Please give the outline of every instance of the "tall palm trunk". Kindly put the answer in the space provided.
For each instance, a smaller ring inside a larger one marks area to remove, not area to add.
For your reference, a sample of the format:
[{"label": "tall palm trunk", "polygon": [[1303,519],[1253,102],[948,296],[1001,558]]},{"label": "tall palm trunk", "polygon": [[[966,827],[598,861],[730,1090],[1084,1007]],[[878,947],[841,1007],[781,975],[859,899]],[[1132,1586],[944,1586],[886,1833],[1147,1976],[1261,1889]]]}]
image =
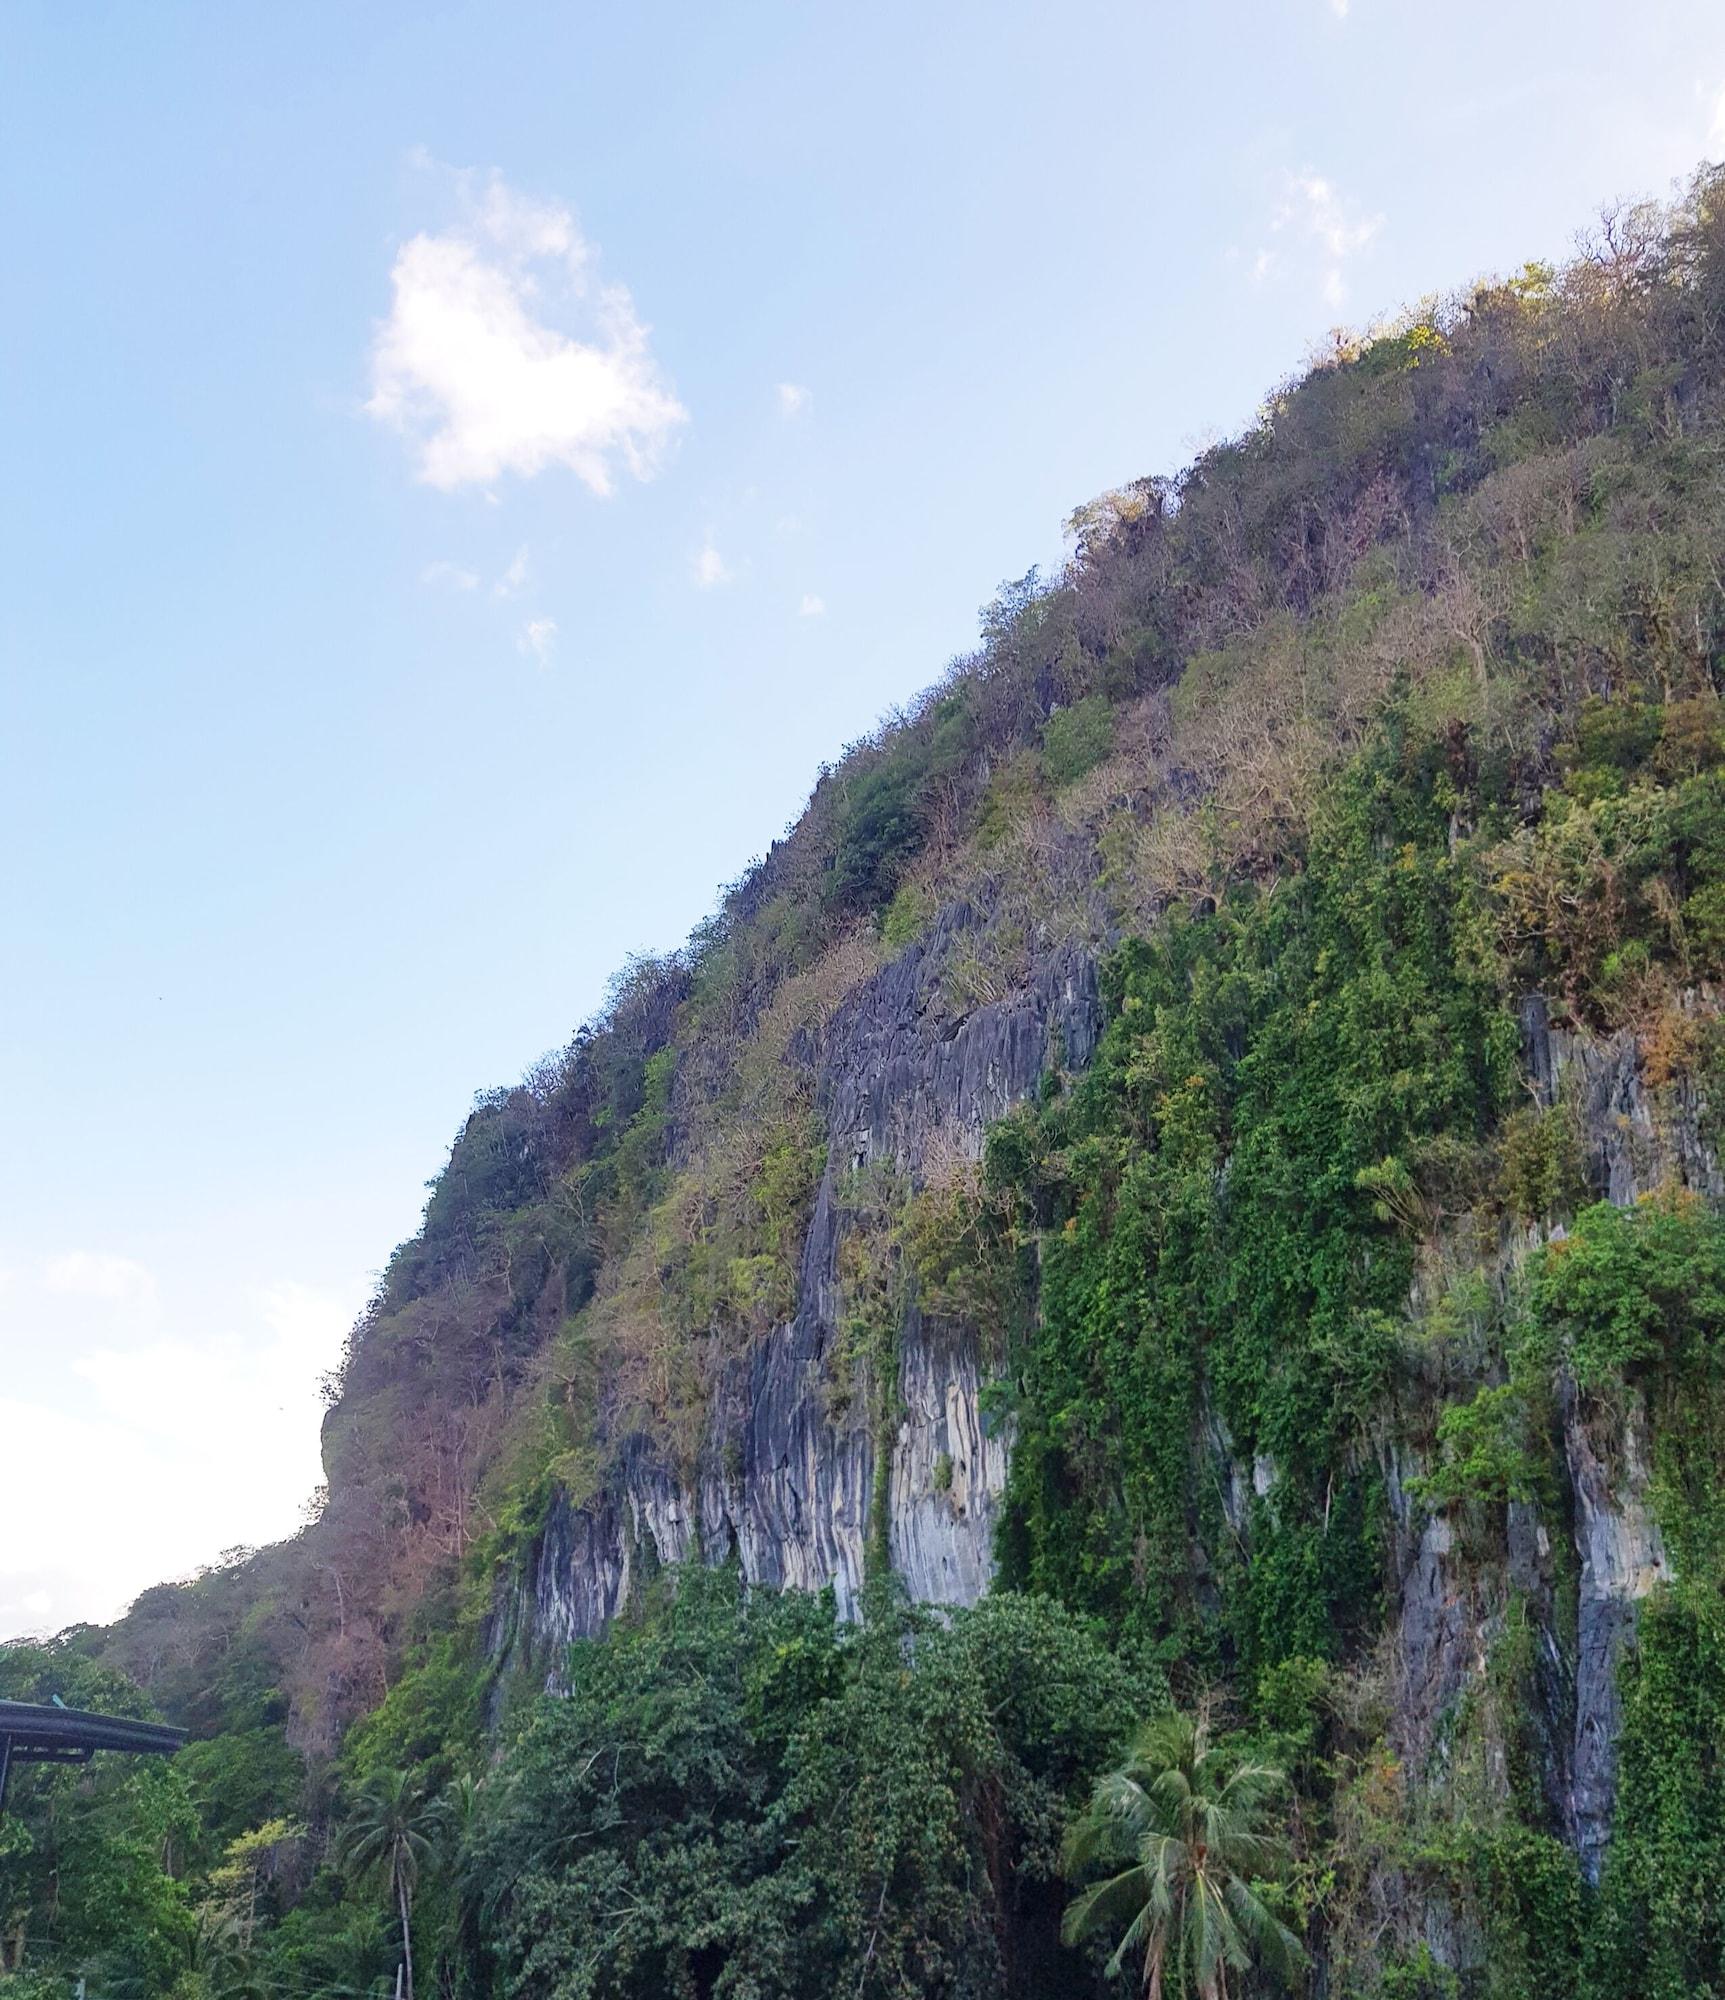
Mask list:
[{"label": "tall palm trunk", "polygon": [[413,1971],[411,1937],[411,1903],[405,1876],[398,1859],[395,1872],[397,1904],[401,1931],[401,1960],[403,1975],[403,2000],[413,2000]]}]

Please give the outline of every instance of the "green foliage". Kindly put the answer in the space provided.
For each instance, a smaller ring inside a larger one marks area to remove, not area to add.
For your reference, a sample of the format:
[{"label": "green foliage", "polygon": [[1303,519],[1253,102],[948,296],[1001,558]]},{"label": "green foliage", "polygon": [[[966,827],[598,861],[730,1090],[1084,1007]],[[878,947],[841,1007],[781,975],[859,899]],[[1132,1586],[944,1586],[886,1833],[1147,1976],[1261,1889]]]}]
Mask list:
[{"label": "green foliage", "polygon": [[1561,994],[1579,1014],[1613,1024],[1643,1018],[1672,984],[1725,971],[1725,776],[1717,767],[1725,751],[1720,702],[1709,696],[1671,705],[1584,703],[1564,794],[1552,795],[1539,822],[1502,846],[1494,867],[1507,941],[1525,980]]},{"label": "green foliage", "polygon": [[1559,755],[1559,767],[1567,773],[1569,787],[1577,796],[1597,798],[1615,790],[1649,758],[1662,736],[1663,713],[1659,704],[1634,701],[1609,702],[1594,694],[1583,699],[1574,737]]},{"label": "green foliage", "polygon": [[915,1281],[917,1302],[926,1314],[961,1320],[977,1329],[992,1346],[1003,1346],[1007,1329],[1019,1319],[1024,1293],[1017,1246],[1006,1207],[988,1190],[980,1173],[967,1165],[910,1196],[899,1227],[904,1256]]},{"label": "green foliage", "polygon": [[1620,1670],[1624,1711],[1620,1743],[1619,1800],[1592,1942],[1589,1990],[1604,2000],[1681,2000],[1725,1987],[1725,1629],[1716,1588],[1644,1609],[1637,1648]]},{"label": "green foliage", "polygon": [[891,902],[883,912],[880,921],[880,939],[888,952],[895,955],[907,949],[923,932],[932,914],[932,899],[926,886],[913,878],[906,878],[898,887]]},{"label": "green foliage", "polygon": [[1056,791],[1082,776],[1108,755],[1113,743],[1114,724],[1112,710],[1105,696],[1097,691],[1050,715],[1042,734],[1042,770],[1048,784]]},{"label": "green foliage", "polygon": [[611,1996],[693,1992],[791,1996],[841,1990],[866,1996],[991,1995],[1009,1990],[998,1928],[1009,1910],[1024,1919],[1016,1957],[1035,1966],[1058,1962],[1052,1885],[1064,1809],[1157,1683],[1116,1663],[1076,1621],[1053,1605],[1002,1595],[941,1626],[874,1587],[861,1630],[835,1629],[830,1599],[742,1593],[729,1573],[694,1570],[663,1580],[652,1600],[603,1642],[573,1649],[567,1697],[543,1703],[484,1792],[467,1868],[484,1915],[486,1954],[510,1989]]},{"label": "green foliage", "polygon": [[615,1171],[620,1198],[636,1210],[648,1206],[658,1193],[670,1121],[670,1095],[676,1067],[676,1050],[667,1047],[656,1052],[644,1065],[641,1103],[622,1135],[617,1148]]},{"label": "green foliage", "polygon": [[1725,1220],[1691,1196],[1669,1195],[1621,1211],[1602,1204],[1579,1215],[1572,1236],[1547,1248],[1529,1287],[1528,1354],[1569,1367],[1584,1393],[1609,1405],[1631,1395],[1646,1397],[1655,1425],[1654,1508],[1673,1560],[1674,1577],[1642,1611],[1637,1642],[1620,1667],[1619,1799],[1596,1919],[1588,1935],[1586,1992],[1603,2000],[1668,2000],[1718,1988],[1725,1977],[1725,1620],[1725,1487]]},{"label": "green foliage", "polygon": [[1706,1211],[1695,1197],[1681,1194],[1646,1200],[1628,1210],[1601,1203],[1581,1213],[1570,1236],[1547,1247],[1530,1282],[1530,1317],[1536,1337],[1553,1356],[1568,1365],[1584,1390],[1599,1392],[1657,1366],[1677,1372],[1715,1364],[1725,1342],[1725,1220]]},{"label": "green foliage", "polygon": [[927,814],[938,788],[963,765],[974,739],[973,711],[963,692],[948,694],[929,705],[923,730],[890,737],[844,779],[837,821],[836,853],[823,897],[831,908],[875,910],[890,901],[907,866],[920,849],[926,835]]},{"label": "green foliage", "polygon": [[343,1747],[343,1761],[350,1780],[362,1789],[381,1772],[406,1772],[417,1777],[423,1789],[436,1794],[460,1771],[471,1767],[480,1759],[480,1679],[463,1632],[438,1633],[393,1685],[380,1704],[350,1732]]},{"label": "green foliage", "polygon": [[[1387,741],[1350,774],[1319,827],[1306,873],[1271,897],[1247,893],[1121,949],[1108,973],[1111,1021],[1096,1060],[1068,1097],[1008,1121],[990,1137],[986,1170],[1040,1230],[1040,1322],[1018,1355],[1018,1426],[1001,1551],[1006,1573],[1165,1639],[1199,1661],[1223,1643],[1256,1669],[1295,1652],[1328,1658],[1373,1612],[1376,1522],[1370,1477],[1349,1465],[1395,1361],[1394,1323],[1412,1270],[1406,1224],[1420,1203],[1385,1208],[1384,1185],[1416,1191],[1437,1140],[1482,1138],[1509,1089],[1513,1033],[1479,942],[1482,922],[1469,870],[1450,853],[1424,746]],[[1216,1403],[1238,1450],[1274,1466],[1275,1486],[1255,1504],[1243,1547],[1227,1532],[1199,1442],[1205,1395]],[[1217,1554],[1225,1625],[1219,1634],[1192,1588],[1195,1528]]]},{"label": "green foliage", "polygon": [[279,1726],[233,1730],[187,1744],[176,1758],[176,1768],[199,1820],[201,1854],[206,1847],[219,1848],[246,1830],[299,1805],[307,1785],[304,1759],[287,1743]]},{"label": "green foliage", "polygon": [[[147,1996],[166,1995],[197,1930],[195,1913],[184,1882],[176,1878],[175,1859],[195,1839],[197,1823],[184,1777],[169,1760],[101,1755],[88,1768],[25,1764],[12,1771],[5,1819],[0,1821],[0,1951],[8,1968],[65,1991],[72,1976],[88,1973],[94,1981],[129,1980]],[[60,1646],[19,1645],[0,1646],[0,1698],[45,1703],[58,1697],[69,1706],[146,1719],[150,1708],[125,1680]]]},{"label": "green foliage", "polygon": [[1078,1620],[1048,1602],[1001,1593],[942,1625],[899,1604],[885,1583],[871,1592],[862,1629],[847,1648],[848,1675],[837,1700],[805,1726],[791,1795],[808,1828],[805,1847],[822,1885],[817,1914],[828,1936],[837,1973],[830,1989],[885,1996],[1038,1992],[1061,1977],[1055,1886],[1065,1810],[1126,1731],[1135,1706],[1162,1698],[1160,1678],[1111,1658]]},{"label": "green foliage", "polygon": [[1574,2000],[1577,1969],[1589,1911],[1574,1855],[1554,1836],[1510,1821],[1485,1828],[1463,1827],[1456,1842],[1460,1871],[1484,1917],[1486,1963],[1482,1985],[1484,2000]]},{"label": "green foliage", "polygon": [[1533,1499],[1541,1484],[1539,1462],[1530,1447],[1529,1426],[1524,1394],[1516,1384],[1483,1387],[1470,1402],[1449,1404],[1440,1415],[1437,1434],[1439,1458],[1434,1472],[1408,1482],[1410,1492],[1429,1507],[1439,1508],[1468,1503],[1502,1504]]},{"label": "green foliage", "polygon": [[1503,1195],[1512,1213],[1527,1223],[1570,1217],[1586,1198],[1587,1187],[1580,1124],[1572,1104],[1561,1102],[1549,1107],[1527,1106],[1511,1115],[1504,1123],[1500,1142]]},{"label": "green foliage", "polygon": [[[784,1732],[796,1727],[797,1704],[817,1701],[834,1675],[831,1610],[817,1599],[742,1599],[733,1577],[695,1572],[603,1643],[573,1649],[567,1697],[542,1704],[486,1793],[475,1829],[470,1869],[484,1888],[486,1950],[511,1986],[577,1995],[661,1994],[691,1989],[703,1953],[771,1976],[809,1891],[795,1869],[775,1870],[778,1842],[763,1818],[778,1783]],[[757,1746],[753,1726],[771,1694],[774,1740]]]}]

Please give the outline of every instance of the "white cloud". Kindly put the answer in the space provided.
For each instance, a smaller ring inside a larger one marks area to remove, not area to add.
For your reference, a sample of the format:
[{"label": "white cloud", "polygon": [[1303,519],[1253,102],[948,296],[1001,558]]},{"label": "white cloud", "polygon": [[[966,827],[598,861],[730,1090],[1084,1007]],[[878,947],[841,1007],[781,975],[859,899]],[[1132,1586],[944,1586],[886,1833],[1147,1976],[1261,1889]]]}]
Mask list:
[{"label": "white cloud", "polygon": [[644,479],[686,414],[649,352],[648,335],[624,286],[597,281],[594,256],[569,208],[520,196],[494,173],[477,197],[463,176],[464,218],[442,234],[420,233],[399,249],[392,272],[393,303],[375,336],[368,413],[416,440],[420,478],[446,492],[467,484],[487,485],[509,472],[529,478],[555,465],[568,468],[599,496],[612,492],[619,466]]},{"label": "white cloud", "polygon": [[427,565],[421,572],[421,581],[427,585],[444,586],[461,591],[471,591],[477,588],[480,580],[476,572],[453,562],[440,560]]},{"label": "white cloud", "polygon": [[799,606],[799,615],[806,618],[819,617],[825,615],[826,607],[824,601],[818,594],[807,593],[802,596]]},{"label": "white cloud", "polygon": [[805,386],[783,381],[777,388],[777,398],[780,415],[787,420],[796,418],[806,413],[812,406],[812,392]]},{"label": "white cloud", "polygon": [[153,1315],[158,1297],[154,1275],[137,1261],[116,1255],[78,1251],[48,1259],[42,1267],[40,1281],[42,1290],[55,1295],[98,1301]]},{"label": "white cloud", "polygon": [[558,630],[557,622],[549,617],[529,621],[517,636],[517,650],[525,656],[533,658],[541,668],[549,665],[554,654]]},{"label": "white cloud", "polygon": [[287,1452],[311,1476],[298,1482],[298,1499],[316,1485],[317,1465],[306,1456],[304,1436],[280,1437],[275,1418],[305,1407],[339,1347],[350,1316],[345,1307],[300,1284],[285,1284],[259,1292],[251,1304],[269,1337],[210,1341],[173,1338],[125,1348],[102,1346],[72,1362],[75,1373],[91,1386],[97,1406],[109,1417],[137,1430],[195,1448],[231,1427],[235,1408],[248,1407],[250,1448]]},{"label": "white cloud", "polygon": [[1346,19],[1349,13],[1350,5],[1350,0],[1328,0],[1330,10],[1337,19]]},{"label": "white cloud", "polygon": [[226,1546],[262,1543],[292,1532],[320,1477],[321,1377],[336,1364],[365,1289],[357,1282],[341,1296],[288,1282],[242,1297],[210,1327],[181,1322],[167,1333],[156,1322],[167,1314],[152,1274],[129,1259],[77,1252],[32,1267],[6,1302],[6,1343],[31,1365],[14,1372],[0,1401],[0,1519],[30,1520],[52,1494],[53,1547],[19,1536],[0,1538],[0,1638],[113,1616],[144,1587],[215,1560]]},{"label": "white cloud", "polygon": [[693,562],[693,577],[698,588],[708,589],[731,581],[731,573],[723,558],[709,539],[698,553]]},{"label": "white cloud", "polygon": [[1276,227],[1295,227],[1318,242],[1333,259],[1342,260],[1367,247],[1381,229],[1383,217],[1361,215],[1328,180],[1309,171],[1289,177],[1286,199],[1277,219]]},{"label": "white cloud", "polygon": [[[1326,178],[1308,169],[1286,177],[1283,197],[1272,218],[1271,231],[1291,245],[1316,253],[1318,285],[1327,306],[1340,310],[1347,298],[1345,267],[1375,240],[1383,226],[1383,215],[1365,213]],[[1251,266],[1252,280],[1260,283],[1282,268],[1287,259],[1267,246],[1259,249]]]},{"label": "white cloud", "polygon": [[522,546],[492,586],[492,593],[495,597],[504,598],[516,594],[522,587],[527,579],[529,568],[529,548]]}]

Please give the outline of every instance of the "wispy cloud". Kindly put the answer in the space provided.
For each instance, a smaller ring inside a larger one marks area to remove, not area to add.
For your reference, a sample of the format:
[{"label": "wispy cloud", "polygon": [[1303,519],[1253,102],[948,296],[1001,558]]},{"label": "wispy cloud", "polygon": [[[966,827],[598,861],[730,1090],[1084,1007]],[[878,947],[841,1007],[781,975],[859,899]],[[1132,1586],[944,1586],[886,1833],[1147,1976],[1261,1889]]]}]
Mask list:
[{"label": "wispy cloud", "polygon": [[709,539],[695,556],[692,567],[694,581],[699,589],[709,589],[731,581],[731,572],[720,553]]},{"label": "wispy cloud", "polygon": [[492,596],[500,598],[507,598],[519,592],[526,582],[530,565],[530,551],[525,545],[518,549],[508,565],[492,585]]},{"label": "wispy cloud", "polygon": [[528,621],[517,636],[517,648],[524,656],[532,658],[541,668],[548,667],[555,653],[558,630],[556,620],[547,617]]},{"label": "wispy cloud", "polygon": [[1366,212],[1325,177],[1308,169],[1286,175],[1282,195],[1270,222],[1273,243],[1260,246],[1250,263],[1250,277],[1260,284],[1290,267],[1310,266],[1315,257],[1319,287],[1326,304],[1339,310],[1347,300],[1346,266],[1374,241],[1383,227],[1383,215]]},{"label": "wispy cloud", "polygon": [[461,591],[471,591],[477,588],[480,578],[473,570],[448,560],[439,560],[427,565],[421,572],[421,581],[428,585],[452,588]]},{"label": "wispy cloud", "polygon": [[799,615],[806,618],[815,618],[824,616],[826,608],[823,598],[813,593],[805,593],[800,600]]},{"label": "wispy cloud", "polygon": [[787,420],[796,418],[808,412],[812,405],[812,393],[806,386],[789,382],[781,382],[777,388],[777,398],[780,415]]},{"label": "wispy cloud", "polygon": [[156,1304],[156,1282],[152,1273],[141,1264],[119,1255],[78,1251],[48,1259],[41,1268],[41,1289],[55,1295],[98,1301],[152,1314]]},{"label": "wispy cloud", "polygon": [[596,257],[568,207],[522,196],[494,174],[479,191],[459,176],[465,214],[444,232],[416,234],[397,254],[392,272],[393,303],[374,340],[368,413],[416,441],[420,478],[443,491],[566,466],[599,496],[613,492],[619,467],[644,478],[687,415],[650,353],[648,336],[626,288],[595,276]]}]

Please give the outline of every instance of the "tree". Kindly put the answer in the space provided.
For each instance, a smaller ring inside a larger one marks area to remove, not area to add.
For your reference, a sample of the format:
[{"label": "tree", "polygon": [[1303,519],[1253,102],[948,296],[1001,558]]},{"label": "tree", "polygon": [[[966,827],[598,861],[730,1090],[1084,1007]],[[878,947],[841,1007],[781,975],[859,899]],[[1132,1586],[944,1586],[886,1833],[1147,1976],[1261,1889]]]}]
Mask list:
[{"label": "tree", "polygon": [[1255,1958],[1285,1976],[1295,1970],[1303,1955],[1298,1941],[1260,1897],[1256,1884],[1281,1874],[1287,1860],[1282,1843],[1262,1830],[1268,1807],[1284,1783],[1283,1773],[1268,1764],[1238,1761],[1212,1740],[1207,1718],[1170,1713],[1143,1726],[1121,1765],[1098,1781],[1088,1806],[1069,1830],[1065,1856],[1069,1874],[1080,1875],[1096,1863],[1127,1865],[1079,1894],[1067,1911],[1062,1933],[1069,1944],[1123,1923],[1126,1927],[1107,1969],[1117,1975],[1132,1953],[1143,1950],[1145,1994],[1159,2000],[1168,1979],[1177,1994],[1195,1993],[1202,2000],[1227,2000],[1230,1973],[1243,1973]]},{"label": "tree", "polygon": [[808,1868],[787,1844],[781,1807],[790,1739],[834,1689],[841,1667],[831,1596],[745,1594],[736,1572],[693,1565],[662,1577],[603,1640],[582,1641],[569,1650],[566,1696],[544,1697],[479,1792],[461,1888],[476,1907],[495,1991],[567,1994],[571,2000],[640,2000],[720,1991],[778,1996],[833,1990],[823,1942],[805,1916],[813,1890]]},{"label": "tree", "polygon": [[360,1878],[386,1879],[401,1936],[401,1994],[405,2000],[413,1997],[412,1902],[421,1871],[438,1853],[447,1816],[443,1800],[429,1796],[415,1773],[383,1768],[371,1774],[358,1791],[338,1844],[340,1864]]},{"label": "tree", "polygon": [[250,1953],[258,1925],[260,1890],[277,1874],[283,1859],[283,1851],[299,1843],[306,1829],[279,1816],[245,1832],[227,1844],[223,1863],[210,1872],[209,1885],[218,1898],[243,1951]]},{"label": "tree", "polygon": [[250,1955],[249,1940],[243,1937],[232,1914],[216,1906],[207,1906],[198,1913],[195,1926],[183,1942],[184,1966],[172,1986],[174,2000],[270,2000],[270,1989]]}]

